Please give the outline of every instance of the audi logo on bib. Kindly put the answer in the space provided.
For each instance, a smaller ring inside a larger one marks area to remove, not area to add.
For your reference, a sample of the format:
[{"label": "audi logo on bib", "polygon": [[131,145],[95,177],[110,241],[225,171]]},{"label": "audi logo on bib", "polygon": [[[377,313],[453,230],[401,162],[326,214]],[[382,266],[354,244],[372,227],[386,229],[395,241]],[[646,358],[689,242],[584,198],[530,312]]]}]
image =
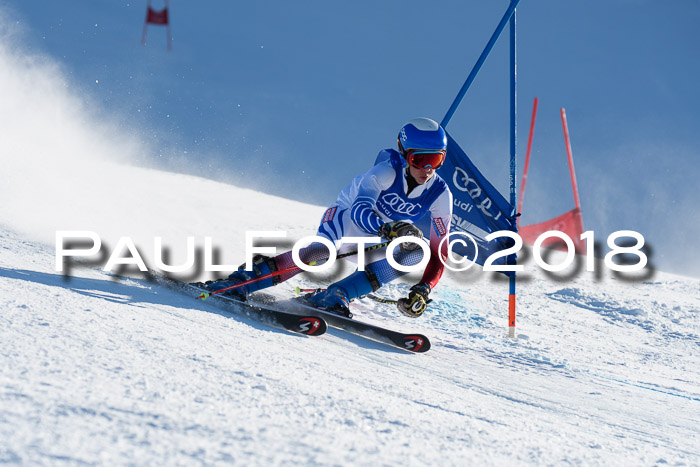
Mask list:
[{"label": "audi logo on bib", "polygon": [[381,198],[382,203],[391,208],[395,212],[399,214],[410,216],[416,214],[421,209],[421,205],[418,203],[414,204],[408,202],[401,198],[402,197],[395,193],[388,193]]}]

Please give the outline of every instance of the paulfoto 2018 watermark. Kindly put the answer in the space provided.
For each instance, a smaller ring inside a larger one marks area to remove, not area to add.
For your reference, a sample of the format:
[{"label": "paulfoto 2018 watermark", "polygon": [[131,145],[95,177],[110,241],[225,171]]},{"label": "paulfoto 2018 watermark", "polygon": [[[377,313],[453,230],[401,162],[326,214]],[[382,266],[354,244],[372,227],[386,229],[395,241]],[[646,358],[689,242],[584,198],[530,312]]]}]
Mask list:
[{"label": "paulfoto 2018 watermark", "polygon": [[[595,261],[597,257],[595,231],[587,231],[580,235],[579,239],[585,246],[585,252],[579,251],[570,236],[560,231],[552,230],[539,234],[532,247],[532,256],[537,266],[548,272],[560,272],[570,268],[574,262],[576,253],[581,253],[585,259],[586,271],[595,272]],[[603,259],[605,266],[614,272],[636,272],[644,269],[648,263],[648,257],[644,250],[645,242],[644,236],[636,231],[626,230],[621,230],[612,233],[607,238],[607,246],[611,249],[605,255]],[[484,237],[485,242],[490,242],[499,238],[508,238],[512,240],[513,245],[491,254],[483,261],[483,270],[495,272],[520,272],[525,270],[525,266],[521,264],[507,264],[506,258],[521,251],[523,247],[523,240],[517,233],[503,230],[492,233]],[[449,241],[448,256],[453,263],[466,265],[458,267],[444,266],[453,271],[463,271],[470,268],[477,262],[478,249],[476,240],[469,234],[464,232],[451,232],[445,240]],[[566,256],[558,264],[550,264],[544,259],[543,249],[551,250],[551,246],[543,246],[549,240],[553,240],[558,249],[565,250]],[[453,247],[457,242],[466,247],[470,242],[473,246],[474,256],[470,257],[457,258],[453,257]],[[624,255],[627,261],[623,264],[614,262],[614,257]],[[620,239],[632,239],[622,244],[617,244]],[[499,265],[495,262],[500,258],[504,259]],[[456,240],[447,240],[452,236],[457,236]],[[629,262],[630,257],[636,258],[636,261]]]},{"label": "paulfoto 2018 watermark", "polygon": [[[479,254],[479,244],[473,236],[466,232],[452,231],[441,240],[438,250],[447,254],[437,256],[448,270],[460,272],[469,269],[475,264],[483,264],[483,271],[504,272],[520,272],[525,270],[524,264],[508,264],[507,258],[520,252],[523,247],[523,240],[517,233],[510,231],[498,231],[485,236],[482,242],[491,242],[500,238],[510,239],[511,246],[497,251],[480,261]],[[343,245],[356,245],[358,270],[364,270],[366,251],[376,244],[388,243],[379,237],[343,237],[337,245],[325,237],[311,236],[302,238],[295,243],[292,250],[292,258],[296,266],[305,271],[314,272],[325,272],[333,266],[338,256],[338,248]],[[635,272],[644,269],[649,261],[647,255],[643,250],[645,240],[642,234],[629,230],[615,231],[607,237],[607,244],[610,249],[604,257],[605,267],[617,272]],[[577,251],[573,241],[565,232],[549,231],[540,235],[533,244],[532,256],[537,266],[548,272],[557,272],[565,270],[571,266]],[[93,259],[104,256],[103,243],[99,235],[93,231],[62,231],[56,231],[56,270],[63,273],[66,260],[73,258]],[[431,249],[426,241],[414,236],[405,236],[394,239],[386,245],[385,256],[390,265],[399,271],[408,273],[424,270],[431,257]],[[109,254],[102,270],[110,272],[116,267],[135,266],[142,272],[150,271],[131,237],[120,237],[114,249]],[[186,260],[180,265],[166,264],[162,237],[153,237],[154,267],[167,273],[185,273],[195,268],[195,236],[186,238]],[[257,254],[274,255],[280,253],[274,246],[255,246],[256,240],[287,238],[287,231],[248,231],[245,235],[245,264],[248,271],[253,270],[253,257]],[[239,269],[236,265],[215,264],[212,237],[204,237],[203,256],[203,272],[224,272]],[[300,257],[300,250],[313,243],[323,244],[328,250],[328,259],[321,264],[305,264]],[[407,244],[422,249],[423,257],[417,264],[403,265],[396,261],[394,254],[397,248],[405,249]],[[581,235],[579,240],[585,244],[586,271],[594,271],[596,255],[595,247],[596,237],[594,231],[587,231]],[[566,252],[564,259],[555,264],[548,263],[543,257],[543,244],[552,239],[557,240],[560,248]],[[473,255],[457,256],[454,249],[457,244],[463,252],[468,248]],[[614,258],[619,255],[626,255],[625,265],[615,262]],[[621,239],[632,239],[633,245],[629,241],[623,245],[617,243]],[[629,262],[630,257],[637,259]]]}]

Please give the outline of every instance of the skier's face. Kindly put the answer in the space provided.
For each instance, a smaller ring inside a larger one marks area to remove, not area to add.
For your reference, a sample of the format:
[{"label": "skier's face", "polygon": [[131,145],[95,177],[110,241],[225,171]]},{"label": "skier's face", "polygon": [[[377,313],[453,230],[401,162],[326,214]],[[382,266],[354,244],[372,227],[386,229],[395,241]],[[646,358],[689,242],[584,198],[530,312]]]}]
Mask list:
[{"label": "skier's face", "polygon": [[420,185],[424,184],[432,178],[435,173],[435,169],[429,166],[422,168],[418,168],[412,165],[409,165],[410,174]]}]

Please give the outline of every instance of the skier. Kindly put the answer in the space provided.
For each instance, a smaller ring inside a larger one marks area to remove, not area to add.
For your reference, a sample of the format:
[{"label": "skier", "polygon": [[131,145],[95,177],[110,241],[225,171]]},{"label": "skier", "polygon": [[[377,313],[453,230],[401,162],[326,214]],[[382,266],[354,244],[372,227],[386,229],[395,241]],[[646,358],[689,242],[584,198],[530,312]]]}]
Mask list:
[{"label": "skier", "polygon": [[[405,316],[414,317],[422,315],[430,301],[429,294],[438,282],[444,270],[444,265],[439,257],[445,258],[447,248],[445,244],[440,252],[440,242],[448,234],[452,215],[452,196],[446,183],[435,173],[446,157],[447,139],[444,129],[436,122],[428,118],[417,118],[405,124],[398,133],[398,150],[386,149],[380,152],[372,168],[352,181],[325,212],[316,235],[331,240],[338,248],[338,254],[351,248],[352,244],[340,244],[341,237],[381,237],[389,241],[402,236],[423,237],[422,231],[413,224],[427,214],[431,217],[429,243],[431,256],[420,282],[411,288],[408,297],[398,299],[397,307]],[[405,274],[393,268],[384,256],[367,264],[364,271],[359,270],[308,298],[317,307],[350,316],[349,305],[352,300],[367,295]],[[291,251],[272,258],[259,255],[255,257],[252,271],[246,271],[244,264],[226,279],[208,283],[204,286],[214,291],[294,266]],[[297,270],[254,282],[226,292],[244,301],[249,293],[283,282],[302,271]],[[424,255],[418,244],[406,242],[394,251],[394,258],[400,265],[409,266],[418,264]],[[329,250],[319,242],[300,250],[300,259],[306,263],[327,259]]]}]

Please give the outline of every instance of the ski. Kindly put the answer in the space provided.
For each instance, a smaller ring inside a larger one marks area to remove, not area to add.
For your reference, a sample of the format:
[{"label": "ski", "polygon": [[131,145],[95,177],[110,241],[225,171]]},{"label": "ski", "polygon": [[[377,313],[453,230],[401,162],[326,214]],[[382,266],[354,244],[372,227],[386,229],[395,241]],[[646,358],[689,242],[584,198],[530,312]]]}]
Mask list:
[{"label": "ski", "polygon": [[324,319],[329,326],[340,329],[355,335],[386,344],[405,350],[418,353],[427,352],[431,346],[430,340],[424,334],[412,333],[408,334],[395,331],[353,319],[314,307],[308,304],[304,303],[303,298],[293,300],[296,305],[304,310],[304,313],[312,314]]},{"label": "ski", "polygon": [[[324,334],[329,326],[348,332],[355,335],[415,353],[425,353],[432,347],[429,338],[423,334],[415,333],[403,333],[353,319],[314,307],[304,302],[303,298],[293,299],[294,309],[287,311],[282,310],[274,306],[274,301],[270,303],[263,303],[255,299],[262,298],[253,294],[252,301],[241,301],[226,295],[219,294],[210,296],[208,300],[220,304],[230,304],[229,311],[239,314],[244,310],[246,315],[251,315],[259,321],[286,329],[290,331],[312,336],[318,336]],[[200,294],[209,291],[198,286],[163,276],[158,275],[152,277],[158,282],[169,287]]]},{"label": "ski", "polygon": [[[303,315],[286,312],[270,305],[259,303],[244,302],[225,295],[213,295],[208,299],[219,305],[228,304],[226,310],[238,314],[245,310],[245,316],[250,316],[257,320],[277,327],[281,327],[289,331],[310,336],[320,336],[326,332],[328,325],[323,316],[311,315]],[[153,278],[164,285],[184,291],[189,291],[198,293],[207,292],[207,290],[185,282],[158,275]]]}]

